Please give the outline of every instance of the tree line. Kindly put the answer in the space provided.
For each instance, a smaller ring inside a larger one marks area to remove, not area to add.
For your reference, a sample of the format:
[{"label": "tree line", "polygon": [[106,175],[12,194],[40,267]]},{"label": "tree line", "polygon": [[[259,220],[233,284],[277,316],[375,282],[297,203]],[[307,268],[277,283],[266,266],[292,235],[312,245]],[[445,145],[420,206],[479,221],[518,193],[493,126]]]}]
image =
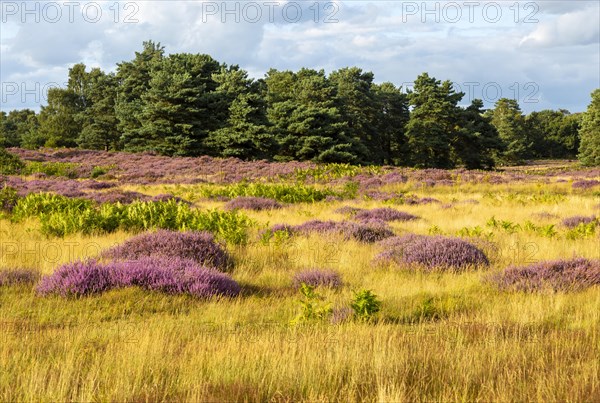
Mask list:
[{"label": "tree line", "polygon": [[600,90],[595,91],[588,113],[572,114],[565,110],[546,110],[523,115],[517,101],[504,98],[499,100],[493,109],[484,110],[482,101],[475,98],[467,108],[459,106],[465,93],[455,91],[450,81],[440,81],[424,72],[416,79],[412,90],[405,91],[389,82],[378,84],[374,82],[374,74],[355,67],[343,68],[326,75],[324,71],[303,68],[295,72],[270,69],[262,79],[252,80],[240,66],[220,63],[208,55],[183,53],[166,55],[160,43],[148,41],[132,60],[119,63],[115,73],[107,73],[96,67],[88,71],[84,64],[77,64],[70,68],[67,87],[48,90],[47,103],[39,113],[26,109],[0,113],[0,145],[7,147],[79,147],[89,149],[148,151],[171,156],[192,156],[205,155],[281,161],[298,160],[445,168],[461,166],[471,169],[490,169],[499,164],[512,164],[535,158],[575,158],[578,154],[585,164],[599,164]]}]

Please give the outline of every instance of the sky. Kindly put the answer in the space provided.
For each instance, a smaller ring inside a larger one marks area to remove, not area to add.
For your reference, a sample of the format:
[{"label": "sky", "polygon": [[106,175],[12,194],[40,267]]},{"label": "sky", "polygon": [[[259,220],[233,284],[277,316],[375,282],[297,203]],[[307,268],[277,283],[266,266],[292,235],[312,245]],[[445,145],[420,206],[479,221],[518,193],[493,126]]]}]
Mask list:
[{"label": "sky", "polygon": [[46,103],[46,89],[65,85],[69,68],[79,62],[108,71],[116,71],[116,64],[133,58],[146,39],[160,42],[168,53],[206,53],[221,62],[240,65],[255,78],[261,78],[269,69],[294,70],[306,67],[329,72],[352,65],[373,72],[377,83],[389,81],[408,90],[419,73],[426,72],[438,79],[452,81],[456,89],[465,93],[462,103],[466,105],[478,97],[490,108],[501,97],[516,99],[524,112],[548,109],[566,109],[572,112],[584,111],[590,101],[590,93],[600,86],[600,2],[571,0],[557,1],[294,1],[265,0],[253,1],[0,1],[0,111],[29,108],[37,110]]}]

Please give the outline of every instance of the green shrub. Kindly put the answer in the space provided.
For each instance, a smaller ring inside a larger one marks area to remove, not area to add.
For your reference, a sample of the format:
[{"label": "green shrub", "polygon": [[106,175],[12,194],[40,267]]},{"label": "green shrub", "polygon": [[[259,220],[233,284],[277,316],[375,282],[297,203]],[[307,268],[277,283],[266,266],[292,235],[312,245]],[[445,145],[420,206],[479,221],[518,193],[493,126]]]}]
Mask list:
[{"label": "green shrub", "polygon": [[212,198],[221,196],[230,198],[243,197],[259,197],[270,198],[281,202],[288,203],[317,202],[324,199],[329,195],[335,195],[336,193],[330,190],[320,190],[310,186],[298,184],[294,185],[282,184],[274,184],[248,183],[243,182],[222,187],[205,187],[200,190],[202,196]]},{"label": "green shrub", "polygon": [[18,156],[8,152],[7,150],[0,146],[0,175],[13,175],[20,174],[25,167],[25,165]]},{"label": "green shrub", "polygon": [[19,198],[17,194],[17,190],[9,186],[5,186],[0,189],[0,211],[11,212],[14,207],[17,203]]},{"label": "green shrub", "polygon": [[22,173],[27,174],[42,173],[49,176],[60,176],[69,178],[73,179],[78,177],[79,172],[78,169],[78,165],[74,163],[54,162],[42,162],[32,161],[27,163]]},{"label": "green shrub", "polygon": [[233,244],[245,244],[248,239],[248,229],[256,224],[248,217],[236,211],[202,211],[194,210],[188,205],[172,199],[165,202],[135,202],[129,205],[123,205],[119,203],[106,203],[97,205],[88,200],[70,198],[49,193],[31,194],[18,201],[13,211],[12,220],[17,222],[33,216],[40,219],[42,234],[61,237],[74,233],[91,234],[111,233],[119,229],[136,232],[154,229],[187,230],[205,230],[213,233],[217,238]]},{"label": "green shrub", "polygon": [[368,321],[373,319],[375,314],[376,314],[380,311],[382,303],[381,302],[376,295],[369,290],[361,290],[354,293],[354,299],[352,300],[350,305],[354,312],[354,316],[358,319],[364,321]]},{"label": "green shrub", "polygon": [[291,322],[291,324],[296,325],[305,322],[316,320],[321,320],[329,317],[332,312],[332,308],[330,303],[324,302],[324,298],[314,291],[315,287],[308,285],[302,282],[299,291],[302,297],[299,301],[300,311],[296,317]]}]

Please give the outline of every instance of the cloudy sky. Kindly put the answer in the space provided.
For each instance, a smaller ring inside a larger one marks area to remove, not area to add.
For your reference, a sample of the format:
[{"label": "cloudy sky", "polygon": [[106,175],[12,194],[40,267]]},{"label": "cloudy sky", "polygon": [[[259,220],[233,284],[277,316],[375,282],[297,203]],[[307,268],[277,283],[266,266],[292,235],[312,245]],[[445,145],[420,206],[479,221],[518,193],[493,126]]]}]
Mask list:
[{"label": "cloudy sky", "polygon": [[152,39],[165,46],[167,53],[187,52],[209,54],[219,61],[242,66],[258,79],[270,68],[295,70],[305,66],[330,71],[347,66],[357,66],[375,73],[376,82],[390,81],[408,88],[418,74],[425,71],[439,79],[449,79],[465,93],[464,104],[475,98],[483,99],[488,107],[501,97],[517,99],[524,111],[565,108],[573,112],[585,111],[592,90],[600,86],[600,3],[596,1],[426,1],[278,1],[106,1],[84,2],[10,1],[0,0],[0,52],[1,110],[38,108],[45,103],[46,88],[64,85],[69,67],[79,62],[113,72],[118,62],[132,59],[144,40]]}]

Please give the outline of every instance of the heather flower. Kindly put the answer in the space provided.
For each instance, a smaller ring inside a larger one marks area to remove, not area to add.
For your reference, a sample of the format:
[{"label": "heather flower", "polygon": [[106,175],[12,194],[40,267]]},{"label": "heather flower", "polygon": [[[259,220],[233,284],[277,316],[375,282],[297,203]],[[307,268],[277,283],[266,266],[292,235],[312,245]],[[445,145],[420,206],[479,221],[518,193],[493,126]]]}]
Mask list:
[{"label": "heather flower", "polygon": [[224,271],[231,266],[232,260],[230,256],[222,246],[215,242],[213,235],[207,232],[198,232],[194,231],[182,232],[163,230],[141,234],[129,239],[122,244],[109,249],[101,255],[106,258],[124,260],[136,260],[148,256],[174,257],[190,259],[201,265],[212,267]]},{"label": "heather flower", "polygon": [[335,210],[334,213],[340,214],[353,216],[357,214],[357,213],[362,211],[365,210],[360,208],[349,206],[344,206]]},{"label": "heather flower", "polygon": [[342,281],[340,276],[337,272],[330,270],[324,270],[314,269],[301,272],[294,274],[293,283],[294,288],[299,288],[303,282],[304,283],[310,286],[316,287],[320,286],[332,288],[338,288],[342,286]]},{"label": "heather flower", "polygon": [[572,188],[575,189],[584,189],[582,190],[590,189],[592,188],[600,185],[600,181],[596,180],[584,180],[580,181],[577,181],[572,184]]},{"label": "heather flower", "polygon": [[596,221],[596,217],[594,216],[574,216],[563,219],[561,223],[564,226],[568,228],[574,228],[578,226],[580,224],[589,224]]},{"label": "heather flower", "polygon": [[535,213],[534,216],[541,219],[546,219],[546,220],[558,218],[558,216],[554,214],[546,212],[542,212],[538,213]]},{"label": "heather flower", "polygon": [[28,269],[9,269],[0,271],[0,286],[7,286],[23,284],[33,284],[39,279],[40,275],[36,270]]},{"label": "heather flower", "polygon": [[384,250],[376,256],[375,262],[390,262],[401,265],[417,265],[429,270],[442,269],[461,270],[474,266],[489,266],[489,261],[484,252],[472,244],[462,239],[439,236],[429,236],[409,234],[403,236],[386,239],[379,244]]},{"label": "heather flower", "polygon": [[384,208],[378,208],[370,210],[365,210],[358,212],[355,216],[356,219],[362,221],[374,220],[389,221],[406,221],[415,220],[419,218],[411,214],[399,211],[391,208],[386,207]]},{"label": "heather flower", "polygon": [[385,222],[378,220],[374,222],[358,223],[343,221],[342,222],[330,221],[311,220],[302,224],[289,228],[290,234],[298,233],[302,235],[308,235],[312,233],[318,233],[324,235],[332,233],[339,233],[346,239],[354,239],[361,242],[372,243],[393,236],[394,234]]},{"label": "heather flower", "polygon": [[499,273],[488,276],[487,281],[495,285],[502,290],[515,291],[525,291],[530,292],[548,289],[555,291],[579,291],[596,285],[600,285],[600,260],[594,260],[582,258],[574,258],[576,259],[564,260],[546,261],[519,267],[512,266]]},{"label": "heather flower", "polygon": [[115,183],[106,182],[102,182],[93,180],[86,180],[88,181],[83,181],[81,184],[83,188],[87,189],[98,190],[113,188],[117,186]]},{"label": "heather flower", "polygon": [[61,267],[51,275],[44,277],[38,286],[37,291],[42,295],[56,294],[66,297],[74,296],[76,297],[101,293],[111,289],[136,286],[151,291],[158,291],[170,294],[187,294],[201,298],[206,298],[214,296],[237,296],[240,291],[240,286],[227,275],[202,266],[190,259],[159,257],[144,257],[138,260],[115,262],[102,264],[94,260],[70,263]]},{"label": "heather flower", "polygon": [[266,210],[279,209],[283,207],[283,205],[275,200],[267,198],[257,197],[238,197],[228,202],[225,206],[225,209],[230,210],[238,209],[242,209],[258,211]]},{"label": "heather flower", "polygon": [[37,288],[38,292],[43,295],[52,294],[58,294],[65,297],[70,296],[81,296],[100,293],[110,289],[113,285],[109,266],[105,266],[94,260],[83,261],[79,261],[63,265],[50,276],[43,277]]}]

